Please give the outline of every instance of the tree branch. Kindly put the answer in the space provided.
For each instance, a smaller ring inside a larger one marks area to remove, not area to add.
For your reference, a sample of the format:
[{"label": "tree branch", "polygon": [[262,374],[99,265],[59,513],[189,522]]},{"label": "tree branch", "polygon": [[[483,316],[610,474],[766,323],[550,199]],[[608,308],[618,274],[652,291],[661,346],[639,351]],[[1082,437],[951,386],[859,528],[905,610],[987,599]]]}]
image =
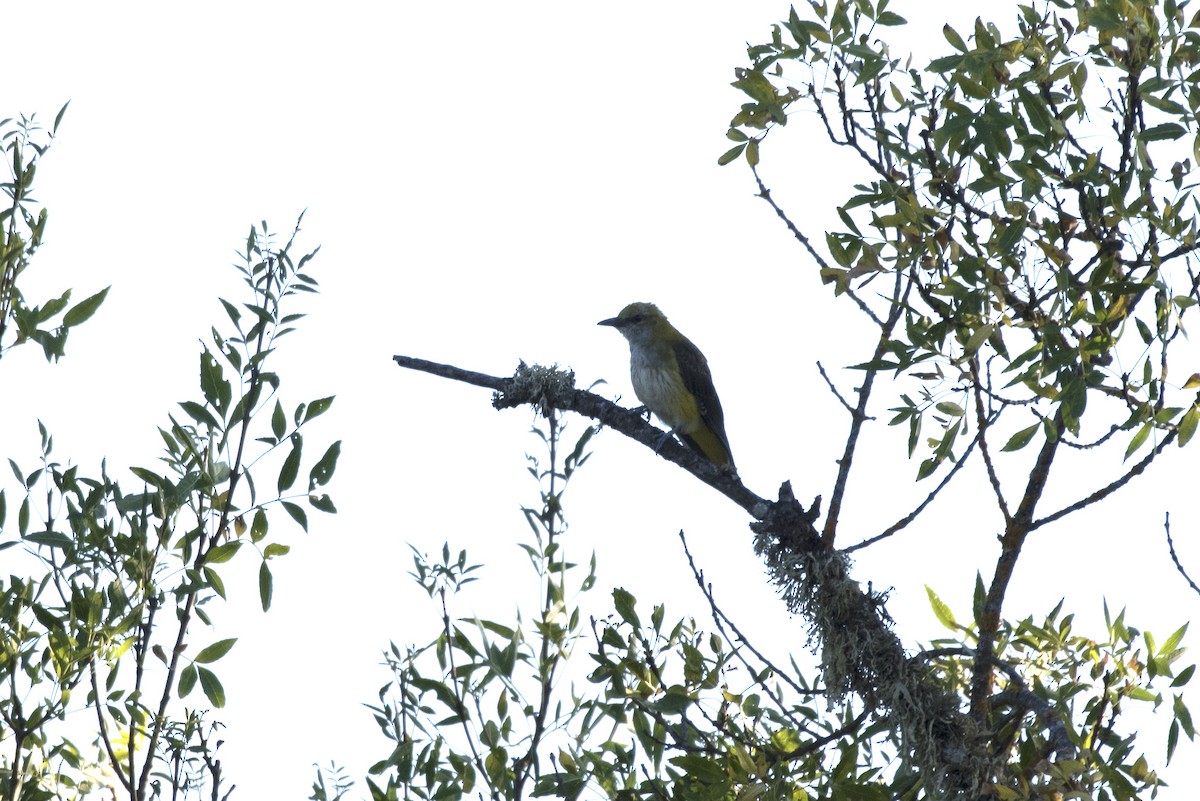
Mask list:
[{"label": "tree branch", "polygon": [[1009,520],[1001,540],[1001,554],[978,621],[979,640],[976,652],[970,704],[972,714],[980,724],[987,718],[988,697],[991,693],[995,638],[1000,624],[1003,602],[1025,539],[1032,528],[1032,516],[1045,488],[1060,439],[1058,432],[1063,429],[1061,405],[1055,415],[1055,436],[1046,438],[1032,469],[1020,503],[1015,513]]},{"label": "tree branch", "polygon": [[1176,431],[1169,431],[1150,453],[1132,467],[1123,476],[1085,497],[1051,514],[1030,523],[1028,527],[1030,531],[1034,530],[1102,500],[1115,492],[1144,471],[1159,454],[1175,439]]},{"label": "tree branch", "polygon": [[735,473],[717,466],[672,439],[663,440],[663,431],[647,422],[639,413],[616,404],[598,395],[574,388],[574,375],[570,372],[521,363],[512,378],[501,378],[417,358],[397,355],[392,358],[399,366],[494,390],[493,407],[501,409],[530,404],[541,410],[556,409],[573,412],[592,419],[644,445],[665,459],[679,466],[733,501],[756,519],[764,519],[770,503],[749,490]]},{"label": "tree branch", "polygon": [[1185,579],[1195,593],[1200,595],[1200,587],[1193,581],[1184,568],[1176,553],[1170,531],[1169,512],[1165,516],[1164,526],[1170,555],[1172,560],[1181,576]]},{"label": "tree branch", "polygon": [[881,533],[846,548],[842,549],[842,553],[848,554],[866,547],[897,533],[915,520],[935,499],[967,462],[970,455],[979,440],[979,432],[971,442],[961,456],[929,495],[907,515],[899,520]]},{"label": "tree branch", "polygon": [[1004,518],[1006,526],[1011,523],[1012,517],[1003,493],[999,478],[995,469],[987,444],[986,435],[991,422],[984,413],[981,385],[982,381],[977,357],[973,356],[969,361],[975,398],[977,433],[976,440],[979,444],[980,450],[989,480],[992,487],[1000,510]]}]

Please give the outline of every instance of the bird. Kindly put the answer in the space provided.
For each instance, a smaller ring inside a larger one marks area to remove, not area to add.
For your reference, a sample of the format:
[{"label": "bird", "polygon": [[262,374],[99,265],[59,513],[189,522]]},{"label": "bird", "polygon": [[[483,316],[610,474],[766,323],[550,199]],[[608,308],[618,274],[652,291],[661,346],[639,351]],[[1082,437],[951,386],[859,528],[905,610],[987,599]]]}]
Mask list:
[{"label": "bird", "polygon": [[692,342],[672,325],[656,305],[645,301],[628,304],[616,317],[603,320],[597,324],[616,328],[629,342],[631,357],[631,378],[635,393],[644,406],[670,428],[659,444],[674,434],[688,447],[717,465],[733,468],[734,463],[724,426],[724,416],[706,358]]}]

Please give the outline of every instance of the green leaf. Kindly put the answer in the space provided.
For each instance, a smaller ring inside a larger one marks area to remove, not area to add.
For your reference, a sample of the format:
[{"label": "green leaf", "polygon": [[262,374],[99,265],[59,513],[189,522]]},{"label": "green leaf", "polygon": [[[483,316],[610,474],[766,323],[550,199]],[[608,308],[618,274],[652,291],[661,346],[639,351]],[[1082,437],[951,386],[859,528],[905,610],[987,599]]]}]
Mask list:
[{"label": "green leaf", "polygon": [[207,583],[220,598],[226,599],[226,593],[223,581],[220,576],[213,568],[205,566],[202,570]]},{"label": "green leaf", "polygon": [[964,346],[964,350],[966,354],[973,354],[992,336],[996,329],[995,324],[984,324],[974,331]]},{"label": "green leaf", "polygon": [[322,414],[330,408],[336,396],[329,396],[329,397],[318,399],[309,403],[305,412],[304,419],[305,423]]},{"label": "green leaf", "polygon": [[1035,423],[1035,424],[1015,433],[1001,449],[1002,452],[1009,451],[1016,451],[1025,447],[1041,427],[1041,423]]},{"label": "green leaf", "polygon": [[290,552],[290,546],[279,543],[271,543],[266,546],[263,553],[264,559],[269,559],[278,556],[283,556]]},{"label": "green leaf", "polygon": [[205,648],[195,657],[194,661],[201,663],[211,663],[218,660],[228,653],[236,642],[238,638],[228,638],[230,639],[221,640],[210,645]]},{"label": "green leaf", "polygon": [[[1180,448],[1188,443],[1195,433],[1197,427],[1197,423],[1200,422],[1200,407],[1193,405],[1184,416],[1180,422],[1177,443]],[[0,523],[4,519],[0,514]]]},{"label": "green leaf", "polygon": [[223,416],[228,409],[232,394],[231,384],[223,378],[223,368],[207,348],[201,352],[200,381],[202,392],[207,402]]},{"label": "green leaf", "polygon": [[81,324],[94,315],[105,299],[110,286],[75,305],[64,315],[63,326],[68,328]]},{"label": "green leaf", "polygon": [[225,299],[218,299],[225,309],[232,323],[237,327],[239,326],[240,318],[240,313],[234,305]]},{"label": "green leaf", "polygon": [[265,512],[261,507],[256,510],[250,530],[251,541],[256,543],[262,540],[266,536],[268,529],[268,520]]},{"label": "green leaf", "polygon": [[310,470],[309,487],[310,493],[314,488],[327,484],[332,477],[340,454],[341,440],[333,443],[322,457]]},{"label": "green leaf", "polygon": [[33,532],[24,538],[28,542],[55,548],[65,548],[73,545],[73,540],[67,535],[62,533],[50,531]]},{"label": "green leaf", "polygon": [[285,459],[278,477],[277,488],[280,494],[293,486],[297,477],[301,459],[302,447],[302,437],[298,432],[291,436],[291,441],[293,446],[291,451]]},{"label": "green leaf", "polygon": [[1140,134],[1139,137],[1143,142],[1180,139],[1187,131],[1184,127],[1176,123],[1168,123],[1170,122],[1157,125],[1147,129]]},{"label": "green leaf", "polygon": [[208,700],[217,708],[222,708],[225,704],[225,693],[223,687],[215,674],[206,668],[198,666],[197,670],[201,686]]},{"label": "green leaf", "polygon": [[778,97],[775,88],[770,81],[762,72],[756,69],[745,71],[740,78],[730,84],[745,93],[760,104],[767,105],[776,104]]},{"label": "green leaf", "polygon": [[932,609],[939,622],[948,629],[952,631],[958,631],[962,628],[955,619],[952,611],[928,585],[926,587],[927,595]]},{"label": "green leaf", "polygon": [[949,416],[958,417],[963,416],[964,412],[961,406],[955,403],[947,401],[937,403],[935,408],[940,412]]},{"label": "green leaf", "polygon": [[337,510],[332,500],[328,494],[314,495],[316,494],[309,494],[309,502],[312,507],[318,510],[331,514],[336,514]]},{"label": "green leaf", "polygon": [[635,609],[636,600],[634,596],[626,590],[622,588],[616,588],[612,591],[616,610],[623,620],[634,628],[641,628],[640,620]]},{"label": "green leaf", "polygon": [[1178,687],[1186,685],[1192,677],[1196,669],[1196,665],[1193,664],[1186,667],[1179,673],[1171,683],[1171,687]]},{"label": "green leaf", "polygon": [[228,562],[238,551],[241,547],[242,541],[238,540],[234,540],[213,548],[208,554],[206,559],[206,563],[213,564],[218,564]]},{"label": "green leaf", "polygon": [[272,432],[277,442],[283,439],[286,429],[286,417],[281,404],[278,398],[271,418]]},{"label": "green leaf", "polygon": [[58,298],[48,302],[43,306],[38,309],[34,319],[38,323],[42,323],[48,321],[62,311],[68,304],[72,291],[68,289]]},{"label": "green leaf", "polygon": [[258,577],[258,582],[260,599],[263,611],[269,611],[272,602],[273,590],[273,577],[265,560],[260,565]]},{"label": "green leaf", "polygon": [[1173,632],[1158,650],[1158,655],[1169,655],[1176,651],[1180,646],[1189,624],[1184,623],[1180,628]]},{"label": "green leaf", "polygon": [[1145,423],[1131,439],[1125,453],[1124,458],[1127,460],[1146,440],[1152,428],[1151,423]]},{"label": "green leaf", "polygon": [[184,401],[179,404],[189,416],[198,423],[208,426],[211,430],[218,431],[222,430],[222,426],[215,416],[204,406],[194,401]]},{"label": "green leaf", "polygon": [[303,530],[307,532],[308,528],[307,516],[303,509],[295,503],[283,501],[282,505],[292,518],[301,526]]},{"label": "green leaf", "polygon": [[987,591],[984,585],[981,573],[977,572],[972,601],[973,618],[977,626],[983,618],[983,614],[987,598]]},{"label": "green leaf", "polygon": [[193,665],[189,664],[181,671],[178,686],[179,697],[185,697],[191,692],[195,685],[197,678],[197,668]]},{"label": "green leaf", "polygon": [[961,52],[967,52],[967,47],[961,36],[947,23],[943,28],[943,34],[947,41],[957,50]]},{"label": "green leaf", "polygon": [[738,158],[746,147],[745,143],[739,144],[728,150],[718,158],[717,162],[719,166],[724,166],[732,162]]},{"label": "green leaf", "polygon": [[898,26],[907,24],[907,20],[901,16],[891,11],[884,11],[877,16],[876,21],[879,25],[890,26]]}]

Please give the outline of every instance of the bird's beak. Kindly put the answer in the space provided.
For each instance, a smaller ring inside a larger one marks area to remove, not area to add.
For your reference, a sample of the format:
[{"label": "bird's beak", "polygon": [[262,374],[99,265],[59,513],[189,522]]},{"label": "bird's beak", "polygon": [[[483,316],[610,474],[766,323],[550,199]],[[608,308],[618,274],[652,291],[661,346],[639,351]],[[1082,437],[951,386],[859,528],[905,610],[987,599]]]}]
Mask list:
[{"label": "bird's beak", "polygon": [[620,328],[623,322],[620,318],[615,317],[613,318],[606,319],[597,323],[597,325],[602,325],[616,327]]}]

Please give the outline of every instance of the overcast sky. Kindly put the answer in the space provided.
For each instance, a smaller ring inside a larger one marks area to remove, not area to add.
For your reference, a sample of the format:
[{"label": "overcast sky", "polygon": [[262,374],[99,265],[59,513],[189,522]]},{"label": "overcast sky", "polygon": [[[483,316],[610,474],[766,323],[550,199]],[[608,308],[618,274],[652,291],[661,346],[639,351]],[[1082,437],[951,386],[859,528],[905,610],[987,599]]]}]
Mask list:
[{"label": "overcast sky", "polygon": [[[849,307],[830,298],[814,267],[760,199],[744,166],[716,167],[741,96],[728,85],[749,41],[765,40],[787,3],[747,0],[736,3],[266,3],[29,5],[6,15],[4,116],[37,113],[48,122],[70,100],[61,133],[37,175],[37,197],[50,208],[50,226],[25,290],[33,299],[74,286],[77,299],[112,283],[108,303],[69,341],[67,359],[50,368],[32,346],[11,353],[2,364],[1,454],[34,464],[39,418],[55,433],[58,456],[89,468],[154,464],[167,412],[195,394],[198,343],[222,317],[217,296],[240,300],[232,259],[256,220],[285,232],[306,208],[302,247],[323,247],[311,270],[324,290],[303,305],[311,315],[278,355],[286,406],[335,393],[339,399],[308,440],[344,440],[342,464],[330,490],[342,514],[316,517],[310,535],[289,535],[293,553],[276,563],[275,609],[259,612],[252,564],[225,577],[232,596],[211,638],[242,638],[218,668],[227,689],[225,767],[243,798],[306,798],[314,763],[340,762],[356,777],[389,750],[364,707],[389,678],[379,664],[388,642],[424,642],[436,635],[436,610],[408,579],[410,548],[465,547],[490,569],[464,602],[494,615],[509,573],[528,569],[515,543],[528,533],[518,506],[537,502],[523,453],[537,451],[528,410],[494,413],[485,391],[398,369],[389,359],[396,352],[505,376],[520,360],[571,366],[581,386],[606,378],[604,391],[632,402],[625,341],[597,323],[633,300],[654,300],[709,357],[741,476],[762,496],[791,479],[801,499],[829,493],[848,419],[818,376],[818,358],[847,392],[866,337]],[[623,585],[648,604],[666,598],[674,615],[703,614],[675,536],[683,528],[710,580],[749,629],[782,648],[804,652],[804,624],[788,617],[766,584],[742,512],[640,447],[606,431],[567,499],[569,546],[580,561],[595,550],[601,575],[592,613],[607,615],[611,587]],[[1161,639],[1195,614],[1197,602],[1168,564],[1161,523],[1168,510],[1185,559],[1200,571],[1193,459],[1174,453],[1126,495],[1030,540],[1007,611],[1010,618],[1044,614],[1060,598],[1095,627],[1103,597]],[[894,589],[891,609],[906,645],[943,635],[924,600],[928,583],[966,619],[976,568],[989,575],[1000,521],[973,499],[939,503],[924,525],[858,556],[858,579]],[[765,171],[779,198],[818,238],[858,175],[825,147],[813,120],[800,118],[764,150]],[[848,496],[844,535],[851,542],[879,532],[923,496],[899,432],[876,423],[870,434],[871,461]],[[944,3],[933,20],[897,2],[892,8],[914,20],[914,47],[943,49]],[[1114,463],[1079,463],[1080,486],[1051,485],[1054,507],[1122,468]],[[954,3],[958,30],[1010,3]],[[1180,784],[1191,772],[1183,753],[1167,776]],[[1164,734],[1141,745],[1161,765]]]}]

